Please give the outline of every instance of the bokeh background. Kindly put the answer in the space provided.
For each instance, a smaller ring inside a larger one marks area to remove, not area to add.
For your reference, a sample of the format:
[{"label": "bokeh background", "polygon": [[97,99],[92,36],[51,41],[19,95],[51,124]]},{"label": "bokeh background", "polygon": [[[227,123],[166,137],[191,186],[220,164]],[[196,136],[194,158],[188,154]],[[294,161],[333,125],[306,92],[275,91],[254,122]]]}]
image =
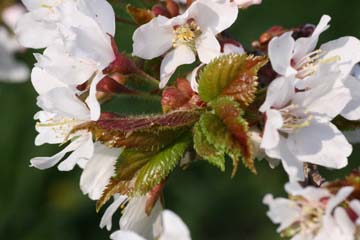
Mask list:
[{"label": "bokeh background", "polygon": [[[95,204],[82,194],[79,188],[80,169],[67,173],[58,172],[56,168],[40,171],[29,167],[29,159],[36,156],[53,154],[59,150],[56,146],[35,147],[33,143],[35,135],[33,115],[39,110],[36,106],[36,95],[29,82],[22,84],[8,84],[0,83],[0,239],[15,240],[108,240],[109,233],[105,230],[101,230],[98,226],[102,215],[95,212]],[[266,216],[266,207],[262,205],[262,197],[270,191],[277,196],[284,196],[283,185],[287,179],[281,168],[272,171],[265,162],[257,162],[258,176],[253,175],[242,167],[234,179],[230,179],[230,173],[223,174],[206,163],[198,162],[185,171],[178,169],[173,173],[165,190],[166,206],[179,214],[189,226],[194,240],[266,240],[279,239],[275,227]],[[240,12],[237,23],[229,31],[247,47],[263,32],[273,25],[282,25],[286,27],[297,26],[304,23],[317,23],[323,13],[332,16],[331,27],[321,38],[321,42],[347,35],[360,36],[360,0],[264,0],[263,4]],[[120,48],[125,51],[131,52],[131,37],[134,27],[119,24],[117,32]],[[356,166],[360,165],[359,157],[360,149],[356,145],[349,167],[336,173],[324,170],[323,173],[330,178],[342,177]],[[24,59],[29,65],[33,64],[33,56],[29,52]],[[130,101],[120,107],[125,110],[133,108]],[[133,5],[142,6],[140,1],[132,1]]]}]

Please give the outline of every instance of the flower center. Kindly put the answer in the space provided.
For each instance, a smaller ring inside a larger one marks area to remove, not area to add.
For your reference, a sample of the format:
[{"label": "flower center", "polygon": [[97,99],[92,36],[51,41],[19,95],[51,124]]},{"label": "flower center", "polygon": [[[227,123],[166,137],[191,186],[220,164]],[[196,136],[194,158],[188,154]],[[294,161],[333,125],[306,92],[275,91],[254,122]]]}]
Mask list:
[{"label": "flower center", "polygon": [[74,127],[81,123],[80,121],[74,118],[52,118],[45,121],[47,122],[42,123],[38,123],[36,124],[36,128],[47,128],[53,131],[55,137],[59,139],[63,139],[63,141],[67,141],[67,139],[69,136],[69,134]]},{"label": "flower center", "polygon": [[293,66],[298,72],[296,77],[300,78],[298,79],[303,79],[316,73],[318,69],[320,64],[324,64],[336,62],[340,60],[339,56],[330,57],[325,59],[323,58],[326,53],[323,50],[319,49],[308,54],[299,60],[297,63],[293,64]]},{"label": "flower center", "polygon": [[302,209],[299,219],[288,228],[281,233],[282,237],[292,237],[297,234],[304,236],[315,236],[318,232],[322,225],[323,216],[325,215],[325,205],[317,202],[313,203],[301,198],[297,199],[299,205]]},{"label": "flower center", "polygon": [[299,110],[297,105],[293,104],[290,105],[280,110],[279,110],[283,118],[283,125],[281,129],[280,130],[285,133],[291,133],[299,129],[309,126],[313,118],[314,117],[306,112],[302,111]]},{"label": "flower center", "polygon": [[201,32],[200,28],[195,21],[196,20],[190,19],[192,20],[188,20],[186,24],[175,26],[173,31],[174,33],[173,43],[173,47],[177,47],[181,45],[186,45],[193,49],[195,48],[195,42],[196,38],[200,36]]}]

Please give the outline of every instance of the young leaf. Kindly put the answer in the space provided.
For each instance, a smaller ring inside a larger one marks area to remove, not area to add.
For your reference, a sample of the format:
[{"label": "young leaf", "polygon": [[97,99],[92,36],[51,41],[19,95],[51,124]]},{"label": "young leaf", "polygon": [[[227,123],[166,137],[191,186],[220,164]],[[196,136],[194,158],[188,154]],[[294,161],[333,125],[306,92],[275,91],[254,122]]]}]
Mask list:
[{"label": "young leaf", "polygon": [[157,185],[167,177],[181,159],[191,144],[191,138],[189,132],[181,135],[180,140],[178,135],[176,135],[178,140],[169,145],[161,150],[144,152],[145,151],[128,150],[124,150],[120,156],[116,165],[116,176],[112,178],[103,195],[97,204],[97,209],[100,209],[114,194],[118,193],[129,196],[134,195],[142,195],[153,189]]},{"label": "young leaf", "polygon": [[109,118],[97,121],[89,122],[85,123],[74,128],[72,132],[83,130],[91,131],[96,141],[100,141],[110,147],[118,148],[123,147],[127,149],[131,149],[145,151],[153,151],[158,150],[166,146],[169,142],[173,142],[177,137],[192,127],[199,118],[200,113],[196,111],[177,111],[164,115],[141,117],[119,117]]},{"label": "young leaf", "polygon": [[240,108],[238,103],[228,97],[224,97],[216,100],[211,103],[211,105],[215,111],[215,112],[219,117],[231,133],[241,151],[241,155],[245,166],[255,173],[257,172],[254,166],[254,159],[252,145],[249,135],[249,127],[247,122],[242,116],[243,112]]},{"label": "young leaf", "polygon": [[137,178],[135,184],[135,192],[142,194],[145,194],[167,177],[171,171],[175,168],[177,164],[185,154],[191,144],[191,138],[189,134],[185,134],[180,140],[151,157],[151,159],[141,168],[137,174]]},{"label": "young leaf", "polygon": [[218,167],[221,171],[225,171],[225,152],[221,150],[218,150],[212,145],[208,142],[204,133],[202,132],[201,127],[199,123],[196,123],[194,127],[194,148],[196,152],[200,157],[216,167]]},{"label": "young leaf", "polygon": [[204,68],[200,74],[199,79],[199,94],[202,100],[209,102],[215,99],[221,95],[226,96],[231,96],[244,106],[249,105],[254,99],[258,83],[257,82],[257,73],[260,68],[266,64],[267,60],[266,58],[262,57],[247,56],[246,54],[241,55],[237,54],[232,54],[228,55],[225,55],[215,59]]}]

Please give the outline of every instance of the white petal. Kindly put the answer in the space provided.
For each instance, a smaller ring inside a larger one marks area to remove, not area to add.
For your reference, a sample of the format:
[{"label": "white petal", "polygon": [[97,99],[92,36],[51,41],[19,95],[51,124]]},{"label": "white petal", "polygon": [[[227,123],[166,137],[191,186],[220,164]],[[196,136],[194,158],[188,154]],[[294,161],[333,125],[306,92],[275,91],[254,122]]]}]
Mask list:
[{"label": "white petal", "polygon": [[141,26],[134,32],[133,39],[133,55],[146,59],[151,59],[162,55],[172,47],[173,35],[173,26],[170,25],[169,19],[162,16],[158,16],[148,23]]},{"label": "white petal", "polygon": [[280,198],[274,199],[272,195],[269,194],[264,197],[263,202],[265,204],[269,206],[269,211],[267,212],[267,216],[275,223],[280,225],[277,231],[280,232],[282,231],[298,220],[301,216],[301,210],[297,203],[288,199]]},{"label": "white petal", "polygon": [[56,113],[64,117],[73,118],[81,120],[89,120],[89,111],[84,103],[75,95],[71,89],[65,88],[56,88],[51,90],[45,94],[39,96],[37,102],[40,107],[46,111]]},{"label": "white petal", "polygon": [[292,98],[295,94],[295,80],[297,80],[293,77],[292,76],[288,77],[279,77],[274,80],[269,86],[267,90],[266,100],[260,108],[260,112],[265,112],[272,107],[277,108],[281,108],[288,104]]},{"label": "white petal", "polygon": [[98,200],[102,195],[105,188],[108,184],[110,179],[115,173],[115,165],[116,161],[121,153],[120,149],[109,148],[104,145],[97,143],[95,146],[94,154],[92,158],[86,165],[84,170],[81,176],[80,183],[80,187],[84,194],[88,194],[92,200]]},{"label": "white petal", "polygon": [[241,55],[246,53],[245,49],[241,46],[238,46],[234,44],[229,43],[225,43],[223,47],[223,52],[225,55],[230,54],[239,54]]},{"label": "white petal", "polygon": [[288,140],[288,145],[290,150],[300,161],[307,162],[331,168],[340,169],[344,167],[349,163],[347,157],[352,153],[352,147],[340,131],[331,123],[323,123],[313,119],[309,127],[305,127],[289,135]]},{"label": "white petal", "polygon": [[105,0],[81,0],[78,7],[80,11],[91,17],[93,19],[99,24],[103,31],[104,32],[110,34],[111,36],[115,36],[115,14],[113,9],[111,5]]},{"label": "white petal", "polygon": [[293,32],[288,32],[279,37],[275,37],[270,41],[269,46],[269,57],[273,68],[277,73],[281,75],[288,76],[293,75],[297,73],[296,70],[291,67],[291,62],[294,52],[295,41],[292,36]]},{"label": "white petal", "polygon": [[299,106],[303,107],[309,113],[320,116],[327,119],[329,121],[331,120],[341,113],[345,106],[350,102],[351,98],[350,91],[344,87],[340,86],[328,87],[321,85],[321,86],[314,88],[304,92],[300,92],[295,95],[293,102]]},{"label": "white petal", "polygon": [[98,73],[93,79],[90,86],[89,95],[87,99],[86,98],[86,102],[90,110],[90,115],[91,120],[95,121],[99,119],[101,114],[101,107],[99,102],[98,102],[96,94],[97,90],[97,85],[103,78],[104,77],[102,73]]},{"label": "white petal", "polygon": [[73,85],[77,85],[81,84],[90,79],[96,70],[96,66],[93,61],[89,61],[86,59],[78,59],[72,56],[66,51],[62,45],[58,44],[47,48],[44,52],[44,55],[37,55],[38,62],[35,66],[45,70],[49,74],[58,80],[70,86]]},{"label": "white petal", "polygon": [[360,225],[360,217],[359,219],[360,213],[360,201],[355,199],[356,200],[352,200],[349,205],[350,205],[351,209],[355,212],[358,217],[357,221],[356,219],[356,224],[359,225]]},{"label": "white petal", "polygon": [[74,151],[80,147],[83,142],[82,143],[82,139],[76,139],[75,141],[71,142],[68,146],[58,153],[50,157],[37,157],[30,160],[31,164],[31,167],[34,167],[39,169],[42,170],[50,168],[54,166],[63,159],[66,154],[70,152]]},{"label": "white petal", "polygon": [[106,225],[106,229],[109,231],[111,230],[112,226],[112,218],[116,211],[118,211],[121,205],[129,197],[122,195],[117,194],[115,195],[114,196],[114,201],[106,210],[101,220],[100,224],[100,228],[104,228]]},{"label": "white petal", "polygon": [[72,170],[75,166],[77,163],[81,168],[81,164],[78,163],[82,160],[81,159],[87,161],[93,156],[94,152],[94,144],[92,140],[92,134],[90,133],[83,133],[83,135],[79,136],[79,140],[77,141],[81,141],[81,145],[74,151],[63,161],[58,165],[58,169],[61,171],[68,171]]},{"label": "white petal", "polygon": [[49,74],[49,73],[42,69],[37,67],[34,67],[31,74],[31,78],[32,84],[38,94],[44,94],[51,90],[55,88],[64,87],[66,87],[65,83],[61,82],[53,76]]},{"label": "white petal", "polygon": [[317,44],[320,34],[328,29],[329,27],[328,23],[330,22],[331,18],[327,15],[323,15],[319,23],[313,33],[310,37],[300,38],[295,42],[294,54],[293,59],[297,62],[306,55],[314,50]]},{"label": "white petal", "polygon": [[236,20],[238,15],[238,9],[237,5],[233,3],[229,3],[227,0],[222,2],[222,3],[214,1],[204,0],[198,0],[192,4],[188,10],[189,18],[193,18],[200,27],[202,31],[211,30],[215,35],[219,33],[230,27]]},{"label": "white petal", "polygon": [[349,217],[347,213],[344,208],[340,207],[337,207],[334,212],[334,217],[338,225],[342,232],[342,234],[344,237],[344,239],[353,239],[356,229],[355,230],[355,225]]},{"label": "white petal", "polygon": [[193,91],[198,93],[198,89],[199,85],[197,81],[197,78],[199,70],[205,65],[203,64],[201,64],[193,70],[187,77],[188,80],[190,81],[191,87]]},{"label": "white petal", "polygon": [[182,220],[181,218],[171,211],[167,210],[164,210],[160,215],[156,221],[154,225],[154,236],[156,239],[163,240],[191,240],[190,233],[188,228]]},{"label": "white petal", "polygon": [[43,19],[50,18],[50,10],[46,9],[39,9],[32,12],[30,12],[24,15],[18,22],[16,27],[15,32],[21,45],[28,48],[44,48],[52,44],[60,39],[58,28],[55,22],[51,21],[44,21]]},{"label": "white petal", "polygon": [[66,42],[67,46],[66,46],[70,54],[81,59],[88,59],[93,61],[93,64],[97,65],[98,69],[102,71],[105,68],[115,59],[115,56],[111,44],[111,38],[106,33],[102,32],[99,26],[92,20],[92,24],[86,27],[75,27],[71,28],[71,30],[75,36],[73,39]]},{"label": "white petal", "polygon": [[221,55],[221,48],[220,44],[216,38],[214,34],[209,31],[208,31],[204,33],[196,40],[196,47],[199,58],[202,63],[208,63],[215,58]]},{"label": "white petal", "polygon": [[326,214],[331,214],[335,207],[336,207],[340,204],[345,200],[346,200],[349,195],[353,192],[354,188],[352,187],[344,187],[340,189],[337,194],[328,201],[326,210]]},{"label": "white petal", "polygon": [[115,232],[109,237],[113,240],[146,240],[146,239],[140,236],[134,232],[129,231],[125,231],[122,230]]},{"label": "white petal", "polygon": [[329,197],[331,196],[330,192],[326,189],[318,188],[310,186],[304,188],[297,182],[290,182],[286,184],[285,188],[288,193],[293,196],[301,196],[310,201],[317,202],[324,198]]},{"label": "white petal", "polygon": [[153,236],[152,231],[152,227],[156,219],[162,210],[162,206],[158,200],[155,205],[150,216],[146,215],[145,211],[147,196],[142,196],[140,197],[136,197],[131,199],[128,204],[124,210],[123,215],[120,220],[120,229],[135,232],[144,237],[151,240]]},{"label": "white petal", "polygon": [[346,106],[341,113],[342,116],[349,120],[359,120],[360,118],[360,80],[357,79],[352,76],[348,76],[344,83],[345,87],[349,90],[351,95],[351,99],[349,103]]},{"label": "white petal", "polygon": [[165,55],[164,59],[162,60],[160,74],[160,88],[164,88],[173,74],[180,65],[193,63],[195,60],[195,55],[193,51],[188,47],[184,45],[180,45]]},{"label": "white petal", "polygon": [[266,112],[266,121],[263,138],[261,144],[261,148],[266,149],[271,149],[275,147],[279,144],[280,139],[279,130],[283,125],[283,119],[280,112],[276,110],[271,110],[271,109]]},{"label": "white petal", "polygon": [[360,42],[358,38],[352,37],[343,37],[336,40],[324,44],[319,48],[326,53],[322,59],[340,58],[336,63],[341,71],[343,78],[350,74],[355,64],[360,63],[360,55],[358,54],[360,51]]},{"label": "white petal", "polygon": [[305,178],[303,168],[303,163],[297,159],[294,155],[288,148],[286,140],[281,135],[279,144],[275,148],[271,149],[266,149],[266,154],[270,157],[276,159],[280,159],[284,169],[288,175],[291,182],[292,181],[303,181]]}]

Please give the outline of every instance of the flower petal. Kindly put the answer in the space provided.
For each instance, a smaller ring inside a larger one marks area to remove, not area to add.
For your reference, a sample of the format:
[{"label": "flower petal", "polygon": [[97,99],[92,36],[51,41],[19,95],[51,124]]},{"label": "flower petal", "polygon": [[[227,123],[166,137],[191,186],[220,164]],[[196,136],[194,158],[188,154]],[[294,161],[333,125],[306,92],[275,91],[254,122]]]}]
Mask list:
[{"label": "flower petal", "polygon": [[150,216],[147,215],[145,211],[146,206],[147,196],[142,196],[140,197],[135,197],[130,199],[129,203],[123,211],[123,215],[120,220],[120,229],[128,231],[132,231],[137,233],[142,236],[148,239],[152,239],[153,237],[152,231],[152,227],[156,219],[160,213],[162,209],[162,207],[159,201],[157,201],[152,211]]},{"label": "flower petal", "polygon": [[146,240],[146,239],[140,236],[134,232],[129,231],[125,231],[121,230],[115,232],[110,236],[111,240]]},{"label": "flower petal", "polygon": [[121,204],[128,199],[128,197],[123,195],[117,194],[115,195],[114,196],[114,201],[106,210],[101,220],[100,224],[100,228],[104,228],[106,225],[107,230],[110,231],[112,227],[112,218],[115,212],[119,210]]},{"label": "flower petal", "polygon": [[51,14],[49,9],[42,8],[26,14],[21,18],[19,20],[16,27],[15,32],[21,45],[28,48],[37,48],[35,49],[44,48],[55,43],[60,37],[57,25],[54,21],[44,21],[41,19],[49,19]]},{"label": "flower petal", "polygon": [[343,37],[336,40],[323,44],[320,48],[325,54],[323,57],[324,60],[336,58],[340,59],[336,63],[342,73],[342,77],[348,76],[351,72],[353,68],[360,60],[360,55],[358,54],[360,51],[360,40],[354,37]]},{"label": "flower petal", "polygon": [[113,8],[107,1],[103,0],[81,0],[78,5],[79,10],[96,21],[105,33],[112,35],[110,36],[115,36],[115,14]]},{"label": "flower petal", "polygon": [[116,161],[121,153],[120,149],[109,148],[99,143],[96,143],[94,152],[93,156],[86,165],[84,170],[81,176],[80,182],[80,186],[83,193],[88,195],[93,200],[98,200],[102,195],[105,188],[108,184],[110,179],[115,173],[115,165]]},{"label": "flower petal", "polygon": [[148,23],[141,26],[134,32],[133,39],[133,55],[140,57],[144,59],[152,59],[159,56],[163,55],[167,51],[172,48],[173,42],[173,27],[170,23],[168,18],[162,16],[158,16]]},{"label": "flower petal", "polygon": [[272,82],[269,86],[267,90],[266,100],[260,108],[260,112],[265,112],[269,109],[273,107],[274,108],[281,108],[288,104],[295,94],[295,81],[296,79],[292,76],[288,77],[279,77]]},{"label": "flower petal", "polygon": [[268,52],[272,67],[277,73],[284,76],[288,76],[296,74],[297,72],[291,65],[291,61],[293,57],[294,52],[295,41],[292,36],[293,32],[287,32],[279,37],[275,37],[271,40],[269,44],[269,48]]},{"label": "flower petal", "polygon": [[39,96],[37,103],[41,108],[49,112],[55,113],[61,116],[81,120],[89,120],[89,111],[84,103],[75,95],[71,89],[65,88],[56,88],[51,90],[45,94]]},{"label": "flower petal", "polygon": [[167,210],[164,210],[159,216],[156,221],[154,225],[154,236],[156,239],[163,240],[191,240],[190,233],[188,228],[181,218],[171,211]]},{"label": "flower petal", "polygon": [[326,31],[329,27],[328,23],[330,22],[331,18],[331,17],[327,15],[323,15],[319,23],[313,33],[310,37],[300,38],[295,42],[294,53],[293,59],[297,62],[307,55],[308,53],[312,52],[315,48],[318,42],[319,37],[322,32]]},{"label": "flower petal", "polygon": [[173,74],[180,65],[193,63],[196,60],[194,52],[188,47],[184,45],[180,45],[165,55],[164,59],[162,60],[160,74],[160,88],[164,88]]},{"label": "flower petal", "polygon": [[342,116],[349,120],[359,120],[360,118],[360,80],[356,79],[352,76],[348,76],[344,83],[345,87],[349,90],[351,95],[351,99],[349,103],[346,106],[341,113]]},{"label": "flower petal", "polygon": [[300,161],[307,162],[331,168],[338,169],[345,167],[348,163],[347,157],[352,153],[352,146],[348,142],[342,133],[331,123],[323,122],[313,119],[309,127],[305,127],[289,135],[288,140],[288,145],[290,150]]},{"label": "flower petal", "polygon": [[279,130],[283,125],[283,119],[280,112],[276,110],[271,110],[271,109],[266,112],[266,122],[262,140],[261,144],[261,148],[266,149],[271,149],[275,147],[279,144],[280,138]]},{"label": "flower petal", "polygon": [[301,209],[297,204],[297,203],[288,199],[282,198],[273,199],[273,195],[269,194],[264,197],[263,202],[265,204],[269,206],[269,211],[267,212],[267,216],[271,219],[273,223],[280,224],[279,229],[278,227],[277,231],[280,232],[287,228],[301,217]]},{"label": "flower petal", "polygon": [[265,151],[267,155],[271,158],[277,159],[281,159],[282,164],[284,169],[288,175],[291,182],[292,181],[303,181],[305,178],[303,168],[303,163],[299,161],[289,149],[287,145],[286,140],[284,137],[280,136],[280,141],[278,145],[274,148],[272,149],[266,149]]},{"label": "flower petal", "polygon": [[216,38],[214,34],[209,31],[205,31],[196,41],[196,47],[199,58],[202,63],[208,63],[215,58],[221,55],[221,48],[220,44]]},{"label": "flower petal", "polygon": [[210,30],[213,34],[217,34],[223,31],[228,28],[236,21],[238,14],[238,9],[237,4],[231,3],[227,0],[216,1],[202,0],[198,0],[192,4],[188,10],[189,18],[193,18],[200,27],[202,31],[206,31]]}]

